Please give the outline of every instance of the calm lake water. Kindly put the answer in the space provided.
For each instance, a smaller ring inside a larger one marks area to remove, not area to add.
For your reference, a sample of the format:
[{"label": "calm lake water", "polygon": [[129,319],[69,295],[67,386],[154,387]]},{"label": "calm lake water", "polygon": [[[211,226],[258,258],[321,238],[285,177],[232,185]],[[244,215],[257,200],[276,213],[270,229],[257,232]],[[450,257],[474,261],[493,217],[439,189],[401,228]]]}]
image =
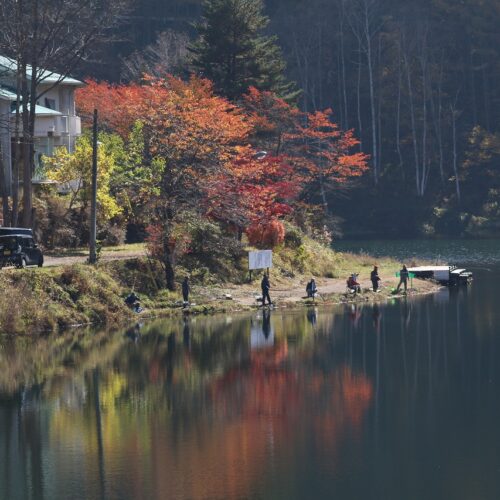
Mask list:
[{"label": "calm lake water", "polygon": [[465,251],[453,254],[455,246],[441,244],[441,258],[458,263],[472,262],[476,280],[470,288],[447,290],[433,296],[397,301],[381,306],[325,308],[157,322],[118,332],[74,332],[53,338],[0,338],[0,499],[313,499],[318,498],[420,500],[424,499],[483,500],[500,498],[500,309],[499,305],[500,257],[498,242],[465,245]]}]

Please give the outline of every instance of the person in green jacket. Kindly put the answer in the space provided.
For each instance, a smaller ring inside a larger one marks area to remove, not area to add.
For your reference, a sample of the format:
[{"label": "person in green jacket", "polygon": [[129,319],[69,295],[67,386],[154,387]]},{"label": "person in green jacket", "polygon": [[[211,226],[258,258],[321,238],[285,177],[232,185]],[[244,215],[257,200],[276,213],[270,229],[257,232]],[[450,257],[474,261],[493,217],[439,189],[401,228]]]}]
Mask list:
[{"label": "person in green jacket", "polygon": [[396,290],[396,293],[399,293],[402,285],[404,285],[404,290],[406,294],[407,292],[407,285],[409,277],[409,272],[405,265],[403,265],[403,267],[400,271],[400,281]]}]

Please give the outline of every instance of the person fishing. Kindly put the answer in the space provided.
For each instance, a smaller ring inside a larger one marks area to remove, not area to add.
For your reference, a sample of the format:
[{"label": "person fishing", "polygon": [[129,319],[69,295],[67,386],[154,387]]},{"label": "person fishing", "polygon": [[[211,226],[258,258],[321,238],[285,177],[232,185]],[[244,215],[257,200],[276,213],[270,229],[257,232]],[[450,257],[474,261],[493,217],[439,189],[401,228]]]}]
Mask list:
[{"label": "person fishing", "polygon": [[308,298],[312,298],[314,299],[317,293],[317,287],[314,278],[312,278],[310,282],[307,283],[306,290],[307,296]]},{"label": "person fishing", "polygon": [[189,280],[187,276],[186,276],[183,281],[182,284],[182,290],[183,300],[185,304],[188,303],[189,303],[189,297],[190,289]]},{"label": "person fishing", "polygon": [[371,273],[370,280],[371,278],[373,292],[377,292],[379,287],[379,283],[381,280],[378,273],[378,266],[374,266],[374,268]]},{"label": "person fishing", "polygon": [[140,299],[138,295],[137,295],[133,292],[131,292],[125,299],[124,301],[127,306],[135,312],[137,313],[142,312],[142,308],[140,304]]},{"label": "person fishing", "polygon": [[270,306],[272,304],[271,299],[269,293],[270,288],[270,284],[268,275],[265,272],[261,283],[262,297],[262,305],[265,306],[266,301],[266,297]]},{"label": "person fishing", "polygon": [[398,285],[395,293],[399,293],[402,285],[404,286],[404,292],[407,293],[407,285],[409,277],[409,272],[405,264],[402,268],[400,271],[400,281]]},{"label": "person fishing", "polygon": [[361,287],[357,280],[357,274],[351,274],[347,281],[347,287],[350,292],[356,293],[360,293],[361,291]]}]

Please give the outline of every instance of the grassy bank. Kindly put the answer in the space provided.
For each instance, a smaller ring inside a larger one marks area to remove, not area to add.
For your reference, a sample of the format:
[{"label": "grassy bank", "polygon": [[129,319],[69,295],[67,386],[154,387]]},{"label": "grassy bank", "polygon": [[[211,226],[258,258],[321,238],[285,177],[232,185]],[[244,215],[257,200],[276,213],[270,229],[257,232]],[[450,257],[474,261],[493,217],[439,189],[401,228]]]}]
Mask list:
[{"label": "grassy bank", "polygon": [[26,333],[55,331],[76,325],[121,322],[130,315],[121,297],[123,291],[116,279],[105,269],[78,264],[61,268],[13,270],[3,270],[0,274],[0,284],[2,292],[0,296],[0,331],[4,333]]},{"label": "grassy bank", "polygon": [[[141,257],[102,262],[95,267],[79,264],[39,269],[12,270],[4,269],[0,274],[0,329],[1,333],[22,334],[56,331],[76,325],[92,324],[123,325],[134,316],[124,304],[123,298],[132,290],[139,294],[148,316],[166,316],[180,311],[180,294],[165,290],[164,274],[159,264]],[[302,290],[309,277],[336,279],[342,284],[349,273],[356,272],[368,276],[374,262],[372,257],[337,253],[307,238],[303,238],[300,245],[279,247],[275,252],[271,281],[275,288]],[[260,277],[258,273],[252,284],[248,284],[248,276],[246,254],[235,261],[211,260],[200,260],[191,255],[184,259],[178,269],[179,282],[186,274],[190,276],[193,290],[192,298],[196,305],[191,312],[217,312],[251,307],[251,301],[245,306],[245,301],[224,301],[227,290],[239,291],[240,295],[251,297],[254,290],[258,291]],[[377,262],[383,275],[393,275],[399,266],[397,262],[385,258]]]}]

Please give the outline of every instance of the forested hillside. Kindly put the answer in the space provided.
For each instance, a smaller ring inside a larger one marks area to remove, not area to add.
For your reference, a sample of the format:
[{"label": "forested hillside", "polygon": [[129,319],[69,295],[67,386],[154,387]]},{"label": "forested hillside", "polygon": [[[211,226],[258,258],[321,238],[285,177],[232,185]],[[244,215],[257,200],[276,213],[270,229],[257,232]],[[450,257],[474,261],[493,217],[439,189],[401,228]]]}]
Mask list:
[{"label": "forested hillside", "polygon": [[[278,34],[287,58],[290,73],[304,91],[303,105],[307,110],[331,105],[342,127],[355,129],[364,151],[372,155],[372,175],[354,194],[354,201],[347,207],[342,199],[336,210],[350,222],[349,227],[361,228],[365,219],[371,224],[363,229],[374,233],[394,231],[402,236],[421,231],[457,234],[483,234],[498,230],[498,146],[499,100],[500,2],[492,0],[486,2],[446,0],[372,0],[295,2],[275,0],[269,4],[274,28]],[[371,216],[366,219],[367,208]]]},{"label": "forested hillside", "polygon": [[[287,65],[286,76],[302,92],[296,101],[305,113],[332,107],[334,120],[344,129],[353,129],[361,150],[370,155],[370,172],[332,195],[333,214],[343,220],[342,230],[349,235],[393,235],[444,234],[472,236],[497,234],[500,227],[499,193],[500,189],[499,161],[500,69],[500,0],[418,0],[264,0],[265,13],[271,18],[265,32],[270,36],[276,35]],[[100,51],[101,65],[86,65],[84,72],[96,78],[124,82],[139,78],[142,71],[157,68],[185,78],[193,69],[189,44],[196,40],[202,9],[202,0],[133,0],[113,45],[109,43]]]},{"label": "forested hillside", "polygon": [[[353,128],[363,151],[371,155],[371,173],[347,193],[340,193],[333,201],[336,214],[345,219],[344,230],[348,233],[394,233],[402,236],[419,233],[490,234],[498,230],[498,152],[500,139],[497,135],[500,111],[500,89],[497,82],[500,76],[500,1],[454,0],[266,0],[265,7],[271,19],[267,32],[277,35],[287,63],[287,75],[303,91],[299,103],[305,112],[332,107],[336,119],[344,129]],[[123,56],[155,42],[155,37],[162,31],[173,30],[194,38],[196,34],[192,23],[200,18],[201,1],[136,0],[123,35],[128,41],[117,46]]]}]

